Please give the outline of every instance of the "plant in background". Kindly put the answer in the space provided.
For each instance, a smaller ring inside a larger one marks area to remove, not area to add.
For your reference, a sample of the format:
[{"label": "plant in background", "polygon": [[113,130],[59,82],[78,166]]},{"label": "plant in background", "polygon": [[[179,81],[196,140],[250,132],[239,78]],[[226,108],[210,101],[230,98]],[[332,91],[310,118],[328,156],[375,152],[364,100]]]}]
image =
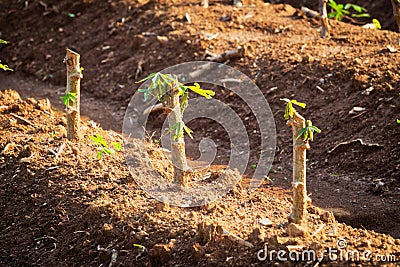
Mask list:
[{"label": "plant in background", "polygon": [[[13,71],[13,69],[9,68],[8,65],[2,64],[0,63],[0,69],[4,70],[5,71]],[[8,42],[4,40],[0,39],[0,45],[3,44],[8,44]],[[1,59],[0,61],[1,62]]]},{"label": "plant in background", "polygon": [[201,89],[199,83],[194,83],[194,86],[187,86],[178,81],[178,80],[174,75],[157,72],[151,74],[145,78],[136,83],[140,83],[150,79],[151,81],[149,88],[139,88],[138,91],[144,94],[145,101],[150,96],[155,97],[169,112],[168,118],[171,147],[171,160],[174,167],[174,182],[179,184],[181,186],[187,186],[187,181],[186,172],[188,169],[185,151],[184,133],[188,134],[191,137],[192,130],[187,127],[183,121],[183,114],[185,109],[188,105],[189,95],[189,90],[190,90],[208,99],[215,95],[215,91]]},{"label": "plant in background", "polygon": [[358,18],[363,18],[370,17],[370,13],[367,13],[367,9],[358,5],[349,3],[345,4],[338,4],[333,0],[329,0],[328,4],[331,8],[331,12],[327,14],[329,18],[333,18],[340,21],[346,16],[350,15],[351,17]]},{"label": "plant in background", "polygon": [[294,223],[301,224],[306,214],[308,198],[306,188],[306,150],[310,149],[309,142],[313,140],[313,136],[314,132],[320,133],[322,131],[315,126],[314,126],[310,120],[306,120],[295,110],[294,105],[296,105],[305,108],[307,104],[285,98],[280,100],[286,101],[286,107],[284,115],[285,120],[287,120],[287,125],[292,127],[293,131],[293,184],[292,182],[293,190],[293,206],[290,218]]},{"label": "plant in background", "polygon": [[109,146],[102,136],[98,134],[94,135],[96,136],[89,136],[89,137],[97,147],[97,151],[96,158],[101,160],[103,156],[103,154],[110,155],[114,153],[116,152],[114,151],[120,151],[122,150],[122,146],[120,142],[111,142],[111,146],[113,147],[109,147]]}]

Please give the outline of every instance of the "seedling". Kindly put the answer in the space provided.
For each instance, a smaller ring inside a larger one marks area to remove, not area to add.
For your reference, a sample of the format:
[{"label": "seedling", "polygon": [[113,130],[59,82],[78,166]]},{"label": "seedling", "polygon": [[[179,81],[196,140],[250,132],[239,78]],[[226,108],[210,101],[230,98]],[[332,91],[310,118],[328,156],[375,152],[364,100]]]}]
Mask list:
[{"label": "seedling", "polygon": [[157,72],[151,74],[145,78],[136,83],[140,83],[150,79],[151,81],[149,88],[139,88],[138,91],[144,94],[145,101],[150,96],[155,97],[170,113],[168,117],[169,129],[171,144],[171,159],[174,166],[174,182],[179,184],[181,186],[187,186],[187,178],[185,173],[188,169],[185,151],[184,133],[186,133],[190,138],[193,131],[187,127],[183,121],[183,113],[188,105],[189,95],[189,90],[190,90],[208,99],[215,95],[215,91],[201,89],[199,84],[195,82],[193,86],[187,86],[178,81],[178,80],[174,75]]},{"label": "seedling", "polygon": [[103,156],[103,154],[110,155],[114,153],[116,151],[120,151],[122,150],[122,146],[120,142],[111,142],[111,144],[112,148],[110,148],[106,141],[105,141],[101,135],[97,134],[94,136],[89,136],[89,137],[97,147],[97,151],[96,158],[101,160]]},{"label": "seedling", "polygon": [[[0,63],[0,69],[4,70],[5,71],[13,71],[13,69],[9,68],[8,65],[2,64]],[[0,44],[8,44],[8,42],[4,40],[0,39]],[[0,61],[1,62],[1,59]]]},{"label": "seedling", "polygon": [[82,69],[80,66],[80,55],[77,53],[67,48],[66,52],[66,56],[64,62],[67,68],[67,79],[66,94],[62,99],[66,107],[67,131],[67,138],[71,140],[75,140],[79,139],[80,115],[80,81],[82,78]]},{"label": "seedling", "polygon": [[307,104],[294,100],[290,100],[286,98],[280,100],[287,102],[284,115],[285,120],[287,120],[287,125],[292,127],[293,131],[293,184],[292,182],[293,190],[293,204],[292,213],[290,217],[292,222],[301,224],[306,214],[308,198],[306,188],[306,150],[310,149],[309,142],[313,140],[313,136],[314,132],[320,133],[322,131],[315,126],[313,126],[310,120],[305,120],[295,109],[293,105],[299,106],[305,108]]},{"label": "seedling", "polygon": [[313,134],[314,132],[321,133],[321,130],[312,124],[311,120],[306,120],[306,126],[302,129],[300,131],[297,136],[297,139],[301,137],[301,139],[305,142],[309,141],[313,141]]}]

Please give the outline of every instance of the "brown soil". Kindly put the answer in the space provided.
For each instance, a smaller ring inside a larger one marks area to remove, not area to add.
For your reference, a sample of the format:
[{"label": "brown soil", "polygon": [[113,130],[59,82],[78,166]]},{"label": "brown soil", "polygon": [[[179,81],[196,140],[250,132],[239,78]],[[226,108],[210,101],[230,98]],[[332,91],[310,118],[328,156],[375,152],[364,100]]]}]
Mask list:
[{"label": "brown soil", "polygon": [[[196,1],[51,1],[0,1],[0,37],[12,43],[1,48],[1,59],[16,71],[9,73],[0,73],[0,89],[16,89],[25,100],[30,97],[49,98],[55,107],[62,108],[59,98],[64,92],[65,68],[62,62],[67,46],[81,53],[84,70],[82,105],[83,114],[98,122],[105,128],[120,132],[125,109],[137,86],[134,82],[150,73],[178,63],[203,59],[207,50],[217,54],[241,45],[247,48],[246,58],[225,62],[250,76],[264,93],[274,114],[277,128],[277,152],[270,175],[272,183],[264,186],[251,196],[239,186],[218,202],[202,208],[182,209],[160,205],[137,187],[127,169],[121,152],[105,158],[101,162],[94,160],[95,148],[86,138],[80,143],[71,143],[64,138],[65,122],[59,112],[51,111],[47,102],[33,100],[21,101],[13,91],[0,95],[0,152],[1,183],[0,261],[3,265],[84,266],[108,265],[114,250],[118,252],[116,264],[134,266],[166,264],[170,266],[243,265],[258,264],[257,251],[267,243],[271,249],[293,245],[320,250],[334,245],[338,237],[346,238],[351,249],[369,249],[376,254],[395,254],[400,257],[399,237],[400,169],[399,126],[395,124],[400,112],[399,87],[399,52],[388,49],[388,45],[399,51],[398,33],[365,29],[340,22],[333,22],[333,37],[328,40],[319,38],[319,22],[306,17],[289,5],[268,5],[260,1],[246,1],[243,8],[231,7],[227,1],[212,1],[208,9],[201,8]],[[287,238],[285,222],[290,211],[290,196],[285,189],[290,189],[291,165],[291,131],[283,121],[283,97],[295,98],[308,104],[303,113],[324,131],[316,137],[308,156],[308,187],[315,205],[332,211],[339,221],[367,230],[355,229],[328,219],[324,211],[311,206],[308,221],[311,234],[323,223],[327,225],[318,235],[299,238]],[[193,144],[188,146],[188,155],[196,158],[198,138],[208,135],[218,142],[220,156],[228,153],[229,144],[215,123],[189,125],[197,133]],[[230,105],[242,118],[252,116],[236,97],[218,90],[216,97]],[[248,119],[245,126],[251,135],[251,163],[257,163],[259,140],[256,121]],[[86,124],[85,136],[100,133],[109,141],[121,139],[119,134]],[[220,227],[253,243],[254,248],[247,248],[218,234]],[[369,4],[368,9],[386,28],[393,29],[391,19],[377,17],[385,1],[374,1],[379,9]],[[148,132],[156,130],[161,124],[162,114],[154,114]],[[267,217],[273,222],[273,227],[259,226],[258,219]],[[59,148],[65,142],[65,148],[57,159],[49,150]],[[205,221],[209,234],[196,230]],[[168,36],[166,44],[158,42],[156,36]],[[365,111],[350,114],[353,107],[364,107]],[[146,247],[143,253],[133,244],[140,244]],[[207,35],[219,33],[216,39],[209,40]],[[190,15],[192,23],[186,22],[185,13]],[[250,165],[245,175],[253,174]],[[30,124],[14,116],[26,118]],[[216,164],[226,163],[221,158]]]}]

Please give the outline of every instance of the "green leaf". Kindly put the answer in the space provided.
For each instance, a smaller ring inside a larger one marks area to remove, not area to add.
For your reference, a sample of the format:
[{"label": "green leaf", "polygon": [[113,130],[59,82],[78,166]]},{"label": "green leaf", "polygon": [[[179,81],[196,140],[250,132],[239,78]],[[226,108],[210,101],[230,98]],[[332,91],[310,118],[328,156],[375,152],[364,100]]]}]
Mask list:
[{"label": "green leaf", "polygon": [[308,126],[310,127],[308,128],[314,132],[321,133],[322,131],[318,128],[317,127],[312,125],[313,126]]},{"label": "green leaf", "polygon": [[328,5],[329,6],[333,8],[333,9],[337,9],[338,7],[337,3],[335,1],[331,0],[329,0]]},{"label": "green leaf", "polygon": [[321,130],[312,124],[311,120],[307,120],[306,123],[306,127],[302,128],[299,132],[296,138],[297,139],[301,137],[304,142],[311,141],[313,141],[313,134],[314,132],[321,133]]},{"label": "green leaf", "polygon": [[2,39],[0,39],[0,44],[7,44],[10,43]]},{"label": "green leaf", "polygon": [[359,13],[366,12],[367,10],[367,9],[358,5],[352,4],[349,5],[355,10],[355,11]]},{"label": "green leaf", "polygon": [[193,137],[191,133],[193,133],[193,132],[190,128],[185,125],[184,125],[183,129],[184,129],[188,136],[192,139],[193,139]]},{"label": "green leaf", "polygon": [[146,77],[134,83],[141,83],[145,81],[154,77],[157,73],[152,73],[150,74]]},{"label": "green leaf", "polygon": [[161,77],[164,81],[164,83],[171,87],[173,86],[173,83],[178,83],[178,81],[170,74],[160,74]]},{"label": "green leaf", "polygon": [[366,13],[362,13],[360,14],[354,14],[350,15],[353,17],[360,18],[365,18],[370,17],[370,14]]},{"label": "green leaf", "polygon": [[67,107],[71,107],[69,106],[73,105],[71,104],[76,102],[76,93],[68,92],[67,91],[66,95],[62,96],[61,99],[64,104]]},{"label": "green leaf", "polygon": [[76,15],[73,13],[69,13],[71,12],[67,13],[67,16],[71,18],[75,18]]},{"label": "green leaf", "polygon": [[99,150],[96,155],[97,160],[98,159],[102,159],[103,153],[101,150]]},{"label": "green leaf", "polygon": [[95,135],[97,136],[89,136],[89,137],[94,143],[103,147],[108,147],[107,143],[106,142],[101,135],[97,134]]},{"label": "green leaf", "polygon": [[111,144],[114,148],[115,151],[122,151],[122,144],[119,142],[112,142]]},{"label": "green leaf", "polygon": [[301,129],[296,137],[296,139],[297,139],[304,135],[304,134],[307,130],[306,126],[305,128],[303,128]]},{"label": "green leaf", "polygon": [[398,119],[396,120],[397,124],[400,124],[400,119]]},{"label": "green leaf", "polygon": [[134,247],[138,247],[139,249],[143,249],[146,248],[142,245],[138,244],[133,244]]},{"label": "green leaf", "polygon": [[105,154],[109,155],[113,153],[114,152],[110,149],[106,147],[103,147],[102,150]]}]

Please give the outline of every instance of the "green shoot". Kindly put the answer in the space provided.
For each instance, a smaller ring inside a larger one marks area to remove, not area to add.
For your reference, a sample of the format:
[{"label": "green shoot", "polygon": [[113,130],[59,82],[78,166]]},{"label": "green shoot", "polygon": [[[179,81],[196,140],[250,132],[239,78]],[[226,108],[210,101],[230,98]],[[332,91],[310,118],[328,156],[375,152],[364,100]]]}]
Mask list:
[{"label": "green shoot", "polygon": [[306,107],[306,104],[301,102],[295,101],[297,100],[292,100],[285,98],[281,99],[279,99],[286,102],[287,103],[284,115],[284,117],[287,121],[288,120],[292,118],[293,118],[294,114],[296,111],[293,106],[293,104],[301,107],[304,108]]},{"label": "green shoot", "polygon": [[367,9],[358,5],[349,3],[345,4],[339,4],[334,1],[335,0],[329,0],[328,4],[331,8],[331,12],[328,15],[329,18],[333,18],[336,20],[341,21],[345,16],[349,15],[352,17],[359,18],[363,18],[370,17],[370,13],[367,13]]},{"label": "green shoot", "polygon": [[8,44],[8,42],[2,39],[0,39],[0,44]]},{"label": "green shoot", "polygon": [[329,5],[330,6],[332,10],[331,11],[328,15],[328,17],[332,19],[333,18],[340,21],[341,20],[346,16],[349,15],[354,18],[369,18],[370,14],[367,13],[367,9],[361,6],[353,4],[348,4],[350,3],[344,4],[346,5],[336,3],[334,0],[329,0],[328,6]]},{"label": "green shoot", "polygon": [[314,132],[321,133],[321,130],[312,124],[311,120],[306,120],[306,127],[302,128],[299,132],[296,138],[298,138],[297,139],[301,137],[304,142],[311,141],[313,141],[313,134]]},{"label": "green shoot", "polygon": [[111,142],[111,146],[114,148],[110,148],[107,143],[103,138],[101,135],[97,134],[94,136],[89,136],[89,137],[97,147],[97,151],[96,158],[101,160],[103,156],[103,154],[110,155],[114,153],[116,151],[120,151],[122,150],[122,146],[120,142]]},{"label": "green shoot", "polygon": [[[328,4],[331,8],[331,12],[327,14],[329,18],[334,19],[340,21],[349,16],[353,18],[369,18],[371,14],[367,13],[367,9],[358,5],[349,3],[345,4],[338,4],[333,0],[329,0]],[[381,25],[378,19],[373,19],[372,22],[375,26],[375,29],[381,29]]]},{"label": "green shoot", "polygon": [[329,18],[333,18],[340,21],[342,20],[344,16],[350,14],[350,12],[349,11],[344,9],[344,5],[342,4],[338,4],[334,1],[333,0],[329,0],[328,4],[332,9],[332,10],[328,15]]},{"label": "green shoot", "polygon": [[183,137],[185,131],[189,137],[193,139],[192,132],[193,134],[193,130],[192,130],[183,123],[185,122],[178,122],[169,129],[167,133],[169,133],[173,132],[174,134],[174,139],[175,141]]},{"label": "green shoot", "polygon": [[366,17],[370,17],[370,14],[364,12],[367,12],[367,9],[358,5],[354,4],[347,3],[344,8],[345,10],[349,10],[351,7],[356,13],[351,14],[352,17],[361,18]]},{"label": "green shoot", "polygon": [[62,96],[61,99],[65,106],[68,108],[74,103],[76,102],[76,93],[68,92],[67,91],[66,95]]},{"label": "green shoot", "polygon": [[170,74],[164,74],[157,72],[159,73],[153,73],[141,80],[135,83],[140,83],[145,81],[151,79],[151,83],[149,87],[144,89],[139,87],[138,91],[144,93],[144,97],[146,101],[150,95],[153,96],[163,103],[165,102],[165,97],[170,96],[169,91],[176,86],[179,90],[179,94],[181,97],[181,108],[187,104],[188,98],[187,93],[189,89],[196,93],[209,99],[216,94],[214,91],[201,89],[199,83],[194,83],[194,86],[186,86],[179,82],[177,78]]},{"label": "green shoot", "polygon": [[[141,83],[147,80],[151,80],[150,86],[147,88],[139,88],[138,91],[144,94],[144,99],[147,100],[151,95],[157,99],[164,105],[166,105],[166,97],[171,97],[171,91],[173,88],[177,88],[179,92],[180,100],[180,111],[182,115],[188,104],[189,99],[188,94],[189,90],[194,92],[208,99],[212,98],[215,94],[215,91],[209,90],[201,89],[199,84],[195,83],[191,86],[187,86],[178,81],[178,80],[174,75],[170,74],[164,74],[157,72],[149,75],[136,83]],[[185,132],[190,138],[194,138],[192,136],[193,131],[182,122],[179,122],[172,127],[171,127],[169,131],[174,133],[174,139],[177,140],[182,137]]]},{"label": "green shoot", "polygon": [[400,124],[400,119],[397,119],[396,123],[397,121],[397,124]]}]

